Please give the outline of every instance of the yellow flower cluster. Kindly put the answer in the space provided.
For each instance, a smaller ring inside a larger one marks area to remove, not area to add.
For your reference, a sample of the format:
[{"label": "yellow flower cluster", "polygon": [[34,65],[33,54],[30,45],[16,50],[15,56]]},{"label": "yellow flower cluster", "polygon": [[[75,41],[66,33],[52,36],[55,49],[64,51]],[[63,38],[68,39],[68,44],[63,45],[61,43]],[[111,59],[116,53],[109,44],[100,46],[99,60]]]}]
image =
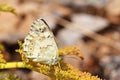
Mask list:
[{"label": "yellow flower cluster", "polygon": [[[23,61],[21,62],[12,62],[0,63],[0,65],[3,67],[0,67],[0,69],[13,68],[27,68],[38,72],[49,76],[52,80],[102,80],[96,76],[92,76],[91,74],[86,72],[82,72],[77,69],[73,68],[70,64],[64,63],[64,61],[62,60],[59,62],[59,66],[58,64],[54,65],[47,65],[36,62],[34,62],[31,60],[25,57],[25,55],[22,49],[22,46],[20,41],[19,44],[21,46],[20,49],[16,50],[19,54],[20,53],[21,56]],[[59,52],[60,56],[72,54],[77,55],[81,55],[81,54],[80,50],[76,47],[67,47],[63,49],[59,49]]]},{"label": "yellow flower cluster", "polygon": [[56,74],[55,72],[56,76],[56,78],[59,80],[102,80],[96,76],[92,76],[91,74],[86,72],[82,72],[77,69],[73,68],[72,66],[68,64],[67,67],[69,68],[66,70],[62,70],[58,68],[55,69]]},{"label": "yellow flower cluster", "polygon": [[23,50],[19,49],[15,51],[19,53],[20,53],[21,57],[22,57],[22,61],[25,63],[25,67],[35,71],[39,72],[43,74],[46,74],[46,76],[49,68],[49,66],[48,65],[44,65],[36,62],[36,63],[31,60],[26,58],[24,53]]},{"label": "yellow flower cluster", "polygon": [[71,46],[67,47],[59,49],[59,55],[63,55],[61,56],[66,55],[76,55],[82,59],[83,59],[83,57],[82,53],[78,47],[74,46]]}]

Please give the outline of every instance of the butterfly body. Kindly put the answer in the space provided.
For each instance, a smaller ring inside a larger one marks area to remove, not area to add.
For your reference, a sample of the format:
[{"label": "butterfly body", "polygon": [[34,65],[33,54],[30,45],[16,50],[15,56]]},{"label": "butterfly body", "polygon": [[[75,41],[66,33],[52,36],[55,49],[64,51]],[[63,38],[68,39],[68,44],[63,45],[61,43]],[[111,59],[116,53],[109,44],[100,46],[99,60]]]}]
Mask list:
[{"label": "butterfly body", "polygon": [[35,62],[40,62],[40,63],[53,65],[57,63],[59,59],[58,50],[58,48],[54,38],[54,36],[47,24],[43,21],[45,20],[40,19],[36,19],[38,20],[34,21],[30,29],[30,31],[26,37],[24,41],[23,47],[23,51],[25,52],[26,57],[31,59]]}]

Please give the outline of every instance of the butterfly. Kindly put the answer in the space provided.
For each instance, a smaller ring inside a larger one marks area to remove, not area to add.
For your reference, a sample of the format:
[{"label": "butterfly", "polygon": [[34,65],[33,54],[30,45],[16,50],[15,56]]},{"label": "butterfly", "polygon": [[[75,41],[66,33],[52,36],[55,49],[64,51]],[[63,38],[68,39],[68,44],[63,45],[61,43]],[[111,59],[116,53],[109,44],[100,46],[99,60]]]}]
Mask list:
[{"label": "butterfly", "polygon": [[23,45],[23,50],[25,54],[28,59],[32,59],[33,62],[40,62],[40,63],[52,65],[57,64],[60,58],[59,59],[58,49],[54,36],[52,32],[46,22],[42,19],[39,19],[35,20],[32,24],[30,28],[30,30],[27,36],[25,37]]}]

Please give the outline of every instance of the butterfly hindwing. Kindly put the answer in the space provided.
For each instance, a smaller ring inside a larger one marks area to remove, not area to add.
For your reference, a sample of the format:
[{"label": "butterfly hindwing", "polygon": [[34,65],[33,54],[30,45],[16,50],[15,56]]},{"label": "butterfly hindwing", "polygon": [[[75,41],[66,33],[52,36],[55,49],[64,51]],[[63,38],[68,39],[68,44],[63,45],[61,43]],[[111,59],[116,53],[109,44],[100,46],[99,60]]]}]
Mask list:
[{"label": "butterfly hindwing", "polygon": [[26,37],[24,41],[23,47],[23,51],[25,52],[27,58],[29,58],[36,62],[39,62],[45,64],[50,64],[52,65],[57,63],[58,59],[58,48],[54,38],[54,36],[52,32],[46,23],[43,19],[37,19],[36,22],[35,20],[31,26],[30,31]]}]

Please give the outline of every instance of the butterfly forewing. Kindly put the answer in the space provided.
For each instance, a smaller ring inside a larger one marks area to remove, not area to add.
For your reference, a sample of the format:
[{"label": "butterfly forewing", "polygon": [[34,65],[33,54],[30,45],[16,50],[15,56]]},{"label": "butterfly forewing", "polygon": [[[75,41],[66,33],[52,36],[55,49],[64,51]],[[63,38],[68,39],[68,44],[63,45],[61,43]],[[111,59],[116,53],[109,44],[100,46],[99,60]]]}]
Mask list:
[{"label": "butterfly forewing", "polygon": [[57,63],[58,59],[58,48],[54,38],[54,36],[52,32],[46,23],[43,19],[37,19],[37,20],[32,23],[34,24],[32,24],[29,32],[24,41],[23,48],[23,50],[26,55],[26,57],[31,59],[36,62],[39,62],[45,64],[49,64],[53,65]]}]

